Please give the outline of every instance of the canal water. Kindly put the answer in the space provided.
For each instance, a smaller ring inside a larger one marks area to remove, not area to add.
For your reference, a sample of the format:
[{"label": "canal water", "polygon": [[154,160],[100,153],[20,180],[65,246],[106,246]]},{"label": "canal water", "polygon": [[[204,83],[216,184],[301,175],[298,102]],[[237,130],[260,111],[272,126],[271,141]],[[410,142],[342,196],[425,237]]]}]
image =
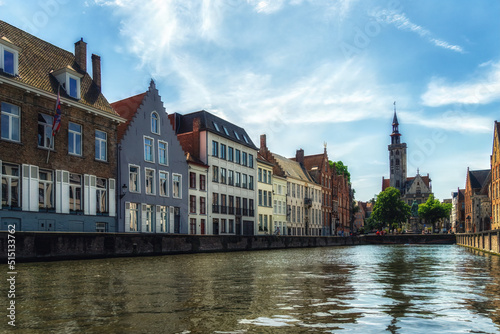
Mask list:
[{"label": "canal water", "polygon": [[19,264],[16,285],[16,332],[25,333],[318,333],[500,333],[500,257],[480,254],[458,246],[422,246],[410,245],[368,246],[344,247],[186,255]]}]

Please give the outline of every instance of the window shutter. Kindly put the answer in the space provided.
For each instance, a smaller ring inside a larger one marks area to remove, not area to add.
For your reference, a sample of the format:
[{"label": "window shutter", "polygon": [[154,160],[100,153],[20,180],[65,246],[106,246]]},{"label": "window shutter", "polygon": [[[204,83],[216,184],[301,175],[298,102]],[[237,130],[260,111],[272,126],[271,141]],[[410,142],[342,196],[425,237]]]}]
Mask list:
[{"label": "window shutter", "polygon": [[85,174],[84,177],[84,204],[84,213],[85,215],[89,215],[90,213],[90,175]]},{"label": "window shutter", "polygon": [[108,183],[109,185],[108,196],[109,210],[108,208],[109,216],[113,217],[116,216],[116,194],[115,183],[115,179],[110,178]]},{"label": "window shutter", "polygon": [[23,176],[22,189],[22,207],[23,211],[38,211],[38,167],[30,165],[22,165]]},{"label": "window shutter", "polygon": [[156,208],[156,216],[155,214],[156,222],[156,233],[161,232],[161,206],[157,205]]},{"label": "window shutter", "polygon": [[147,226],[146,221],[147,223],[146,216],[146,204],[142,204],[141,207],[141,224],[142,222],[141,231],[143,232],[147,232]]},{"label": "window shutter", "polygon": [[130,202],[126,202],[125,205],[125,232],[130,232]]},{"label": "window shutter", "polygon": [[92,215],[96,215],[96,211],[97,207],[96,203],[97,199],[96,188],[96,176],[92,175],[89,175],[89,179],[90,183],[89,188],[89,210],[90,208],[89,214]]}]

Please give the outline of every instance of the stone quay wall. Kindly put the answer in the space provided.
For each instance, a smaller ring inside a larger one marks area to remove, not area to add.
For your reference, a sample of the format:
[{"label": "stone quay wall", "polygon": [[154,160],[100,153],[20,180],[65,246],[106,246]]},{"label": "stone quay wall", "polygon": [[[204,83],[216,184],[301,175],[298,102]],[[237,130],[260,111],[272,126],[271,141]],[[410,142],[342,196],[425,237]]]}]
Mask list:
[{"label": "stone quay wall", "polygon": [[456,235],[457,244],[463,246],[475,249],[493,254],[500,255],[500,230],[493,230],[491,231],[487,231],[475,233],[462,233]]},{"label": "stone quay wall", "polygon": [[[382,244],[455,244],[455,235],[401,235],[337,237],[287,236],[247,236],[225,235],[189,235],[130,233],[86,233],[64,232],[15,232],[15,256],[16,262],[44,261],[114,257],[147,256],[177,254],[262,250],[340,246],[355,245]],[[7,261],[7,248],[12,253],[12,247],[7,247],[13,243],[8,240],[8,232],[0,232],[0,261]]]}]

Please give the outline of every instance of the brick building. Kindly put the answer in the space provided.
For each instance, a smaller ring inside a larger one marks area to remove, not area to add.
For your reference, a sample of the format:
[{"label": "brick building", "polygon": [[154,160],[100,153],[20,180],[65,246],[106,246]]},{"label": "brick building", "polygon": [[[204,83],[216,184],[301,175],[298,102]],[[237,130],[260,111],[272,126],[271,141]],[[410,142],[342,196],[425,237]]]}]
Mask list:
[{"label": "brick building", "polygon": [[334,180],[337,184],[338,218],[335,228],[335,231],[337,235],[340,233],[344,235],[349,234],[352,230],[353,217],[352,216],[352,196],[351,185],[348,180],[347,176],[343,174],[336,175]]},{"label": "brick building", "polygon": [[[100,56],[92,55],[92,78],[87,72],[87,56],[86,43],[82,40],[75,43],[75,54],[63,50],[0,20],[0,81],[1,127],[0,156],[2,187],[2,207],[0,212],[2,230],[10,224],[16,225],[16,230],[35,231],[116,231],[116,145],[117,125],[124,121],[113,110],[101,91]],[[58,91],[60,95],[61,120],[58,133],[52,138],[52,134]]]},{"label": "brick building", "polygon": [[481,170],[471,171],[467,168],[466,185],[464,196],[465,210],[465,233],[473,233],[492,229],[491,228],[491,202],[489,192],[491,181],[491,170]]},{"label": "brick building", "polygon": [[492,151],[491,160],[491,191],[492,213],[491,229],[500,229],[500,124],[495,120],[494,129],[494,134]]},{"label": "brick building", "polygon": [[[321,235],[326,235],[324,236],[332,235],[334,230],[334,208],[338,207],[336,196],[334,200],[334,194],[336,195],[336,190],[334,179],[336,175],[335,169],[330,166],[326,146],[325,144],[324,152],[320,154],[304,156],[303,163],[305,168],[317,184],[321,185],[322,190],[321,199],[322,230]],[[293,157],[292,160],[296,160]]]}]

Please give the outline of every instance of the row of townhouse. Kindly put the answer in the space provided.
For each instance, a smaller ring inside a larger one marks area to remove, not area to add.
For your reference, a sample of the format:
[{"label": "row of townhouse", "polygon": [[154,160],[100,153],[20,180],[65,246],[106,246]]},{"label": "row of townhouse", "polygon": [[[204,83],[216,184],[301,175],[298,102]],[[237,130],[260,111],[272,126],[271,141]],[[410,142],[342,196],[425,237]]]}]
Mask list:
[{"label": "row of townhouse", "polygon": [[[0,71],[1,137],[0,158],[2,186],[1,191],[2,204],[0,215],[2,230],[13,224],[17,230],[39,231],[120,232],[253,235],[258,234],[304,235],[330,235],[349,228],[349,186],[344,176],[338,176],[330,165],[326,153],[305,157],[302,149],[294,159],[288,159],[268,151],[263,135],[260,148],[256,147],[244,129],[203,110],[184,115],[167,113],[153,80],[146,92],[112,103],[108,102],[101,92],[100,57],[92,54],[92,78],[87,71],[87,47],[83,40],[76,42],[74,54],[61,49],[0,21]],[[59,130],[53,133],[54,123],[59,100],[61,114]]]},{"label": "row of townhouse", "polygon": [[[305,156],[302,149],[297,150],[295,158],[286,158],[268,150],[266,134],[260,136],[259,158],[262,162],[259,166],[259,182],[271,184],[273,187],[259,186],[259,228],[259,233],[268,233],[292,235],[306,235],[321,236],[336,235],[341,232],[348,233],[353,232],[352,205],[352,192],[346,176],[337,174],[334,167],[330,165],[327,153],[326,146],[322,154]],[[266,206],[272,206],[272,215],[270,217],[270,212]],[[262,172],[262,180],[260,176],[260,168]],[[261,194],[264,200],[260,201]],[[266,202],[266,190],[268,199]],[[268,175],[267,180],[264,175]],[[272,189],[272,194],[268,193]]]},{"label": "row of townhouse", "polygon": [[472,233],[491,230],[496,230],[500,229],[500,124],[496,120],[494,124],[492,152],[490,158],[490,168],[481,170],[471,170],[467,168],[465,189],[458,188],[456,192],[452,192],[452,210],[450,216],[451,231],[461,233]]}]

